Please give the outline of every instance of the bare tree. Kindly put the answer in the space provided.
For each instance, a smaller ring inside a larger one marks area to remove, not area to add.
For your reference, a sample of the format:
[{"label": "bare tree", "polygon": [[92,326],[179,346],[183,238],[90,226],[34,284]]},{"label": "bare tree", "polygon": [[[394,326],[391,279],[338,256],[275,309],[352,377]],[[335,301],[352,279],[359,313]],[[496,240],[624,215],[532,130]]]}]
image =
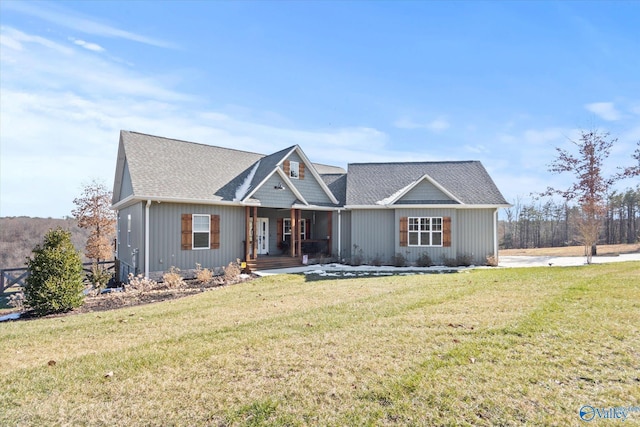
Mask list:
[{"label": "bare tree", "polygon": [[579,223],[579,233],[581,240],[584,245],[588,263],[591,263],[591,257],[596,254],[596,246],[598,239],[599,229],[606,211],[606,201],[608,189],[620,176],[604,177],[602,169],[605,161],[608,157],[611,149],[618,138],[610,138],[609,133],[593,130],[588,132],[582,131],[580,141],[571,141],[577,148],[578,153],[574,154],[561,148],[556,148],[557,156],[549,167],[549,171],[560,174],[567,172],[574,175],[575,181],[568,189],[563,190],[550,187],[541,195],[547,196],[557,194],[568,200],[576,200],[581,210],[581,217]]},{"label": "bare tree", "polygon": [[89,229],[91,232],[87,240],[85,251],[86,257],[97,261],[111,258],[113,253],[111,241],[115,233],[115,226],[116,220],[114,211],[110,210],[111,196],[111,191],[107,190],[105,185],[94,180],[89,184],[85,186],[81,196],[72,201],[77,206],[72,212],[73,216],[78,220],[78,226],[81,228]]}]

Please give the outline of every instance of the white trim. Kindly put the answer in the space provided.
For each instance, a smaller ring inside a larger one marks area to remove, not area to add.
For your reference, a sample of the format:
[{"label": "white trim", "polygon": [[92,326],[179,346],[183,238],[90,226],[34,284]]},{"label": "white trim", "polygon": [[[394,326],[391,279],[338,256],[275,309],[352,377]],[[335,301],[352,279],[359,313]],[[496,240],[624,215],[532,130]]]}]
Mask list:
[{"label": "white trim", "polygon": [[322,179],[311,162],[298,145],[295,145],[282,159],[277,165],[279,170],[283,163],[295,150],[302,160],[305,165],[305,174],[307,169],[311,172],[317,182],[331,201],[331,202],[335,204],[339,204],[338,200],[334,196]]},{"label": "white trim", "polygon": [[449,191],[445,187],[441,185],[427,174],[424,174],[422,177],[406,186],[390,196],[380,201],[375,204],[384,206],[389,205],[393,205],[403,197],[410,191],[421,183],[426,180],[443,193],[452,200],[460,204],[465,204]]},{"label": "white trim", "polygon": [[143,202],[150,199],[153,202],[158,202],[194,204],[211,205],[240,206],[261,206],[262,203],[249,201],[229,201],[206,199],[196,199],[167,197],[145,196],[130,196],[116,204],[111,206],[111,210],[118,210],[138,202]]},{"label": "white trim", "polygon": [[[407,218],[407,247],[444,247],[444,217],[440,216],[412,216]],[[429,233],[429,243],[432,243],[434,233],[440,233],[440,238],[441,240],[439,245],[430,244],[416,244],[412,245],[410,242],[410,233],[418,233],[418,239],[421,243],[421,233]],[[429,230],[424,230],[420,229],[421,223],[420,219],[429,219]],[[410,225],[411,219],[418,219],[418,230],[410,230],[411,224]],[[433,230],[433,225],[431,220],[438,219],[440,220],[440,230]]]},{"label": "white trim", "polygon": [[498,257],[498,209],[496,208],[493,214],[494,242],[494,254],[495,262],[497,263],[499,258]]},{"label": "white trim", "polygon": [[[191,230],[192,235],[191,239],[192,241],[192,250],[206,250],[210,249],[211,245],[211,214],[205,214],[191,213],[191,219],[192,223],[191,226],[192,232]],[[206,246],[200,247],[195,247],[195,233],[205,233],[202,231],[196,231],[194,228],[194,219],[196,216],[201,217],[207,217],[208,237],[208,241]]]},{"label": "white trim", "polygon": [[343,208],[341,207],[319,206],[317,205],[310,205],[292,204],[291,208],[310,211],[338,211]]},{"label": "white trim", "polygon": [[245,196],[244,200],[251,198],[274,174],[278,173],[290,191],[295,195],[297,199],[308,205],[308,204],[302,195],[281,168],[276,167],[272,172],[268,174],[266,178],[261,181],[252,191]]},{"label": "white trim", "polygon": [[145,270],[144,277],[149,279],[149,262],[150,254],[149,256],[150,246],[150,235],[149,237],[150,223],[149,217],[150,211],[150,207],[152,202],[149,198],[146,203],[145,210],[145,240],[144,244],[145,250],[145,254],[144,259],[145,263],[144,270]]},{"label": "white trim", "polygon": [[348,210],[363,209],[412,209],[416,208],[423,209],[435,208],[462,209],[488,209],[507,208],[513,206],[509,204],[501,205],[482,205],[460,204],[414,204],[416,205],[409,204],[393,205],[345,205],[344,208]]}]

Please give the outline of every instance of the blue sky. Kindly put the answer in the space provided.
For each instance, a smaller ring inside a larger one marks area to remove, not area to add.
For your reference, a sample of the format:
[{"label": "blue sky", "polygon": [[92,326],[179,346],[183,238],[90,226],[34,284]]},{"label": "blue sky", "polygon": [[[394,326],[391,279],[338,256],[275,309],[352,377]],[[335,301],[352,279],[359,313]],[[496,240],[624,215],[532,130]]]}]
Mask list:
[{"label": "blue sky", "polygon": [[[345,166],[350,162],[465,160],[481,160],[510,202],[551,186],[566,187],[571,179],[546,172],[557,147],[569,148],[581,129],[597,128],[619,139],[609,159],[608,172],[632,163],[631,155],[640,136],[640,2],[464,2],[300,1],[254,2],[192,1],[117,2],[105,1],[47,2],[3,0],[0,4],[0,216],[70,216],[74,199],[93,178],[112,188],[120,129],[269,154],[297,143],[314,162]],[[621,187],[636,186],[638,179],[621,182]]]}]

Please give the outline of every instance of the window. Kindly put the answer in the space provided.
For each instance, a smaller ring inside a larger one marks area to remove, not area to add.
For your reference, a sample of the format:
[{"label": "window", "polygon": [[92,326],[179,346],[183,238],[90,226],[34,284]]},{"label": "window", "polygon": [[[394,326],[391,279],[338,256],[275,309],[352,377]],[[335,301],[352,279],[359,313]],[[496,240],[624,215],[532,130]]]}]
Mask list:
[{"label": "window", "polygon": [[181,219],[181,250],[208,249],[220,249],[220,215],[198,214],[182,214]]},{"label": "window", "polygon": [[408,246],[443,246],[443,224],[442,217],[408,217]]},{"label": "window", "polygon": [[210,230],[210,215],[201,215],[194,214],[192,217],[192,231],[193,235],[192,239],[193,245],[193,249],[209,249],[210,243],[209,244]]},{"label": "window", "polygon": [[[284,218],[283,221],[283,240],[287,240],[287,236],[291,236],[291,219],[289,218]],[[299,227],[300,225],[300,230],[301,240],[306,240],[306,223],[305,219],[301,219],[300,222]]]},{"label": "window", "polygon": [[127,219],[127,246],[130,247],[131,247],[131,216],[132,215],[128,214]]},{"label": "window", "polygon": [[289,177],[295,179],[299,179],[300,177],[300,169],[299,162],[294,161],[290,161],[289,166]]}]

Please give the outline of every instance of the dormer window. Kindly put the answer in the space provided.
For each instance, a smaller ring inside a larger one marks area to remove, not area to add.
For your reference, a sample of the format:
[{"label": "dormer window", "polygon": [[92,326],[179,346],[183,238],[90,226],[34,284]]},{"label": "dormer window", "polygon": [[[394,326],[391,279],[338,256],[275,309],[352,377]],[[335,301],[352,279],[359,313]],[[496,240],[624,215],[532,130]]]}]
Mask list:
[{"label": "dormer window", "polygon": [[299,162],[294,161],[290,161],[289,164],[289,177],[293,179],[299,179],[300,177],[300,167]]}]

